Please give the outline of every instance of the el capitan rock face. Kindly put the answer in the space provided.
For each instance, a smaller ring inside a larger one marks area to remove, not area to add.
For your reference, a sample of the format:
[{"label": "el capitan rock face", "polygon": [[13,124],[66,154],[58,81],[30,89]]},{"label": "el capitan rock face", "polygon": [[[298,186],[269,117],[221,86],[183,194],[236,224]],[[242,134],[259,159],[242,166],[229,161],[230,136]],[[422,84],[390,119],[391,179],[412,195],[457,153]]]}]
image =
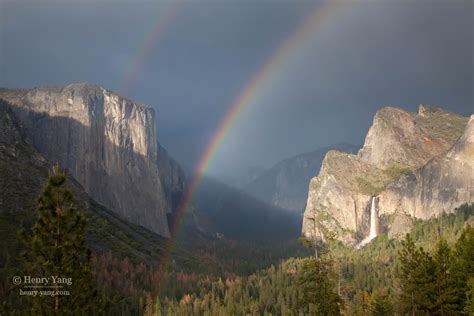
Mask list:
[{"label": "el capitan rock face", "polygon": [[[96,200],[128,220],[146,227],[162,236],[169,237],[169,231],[166,214],[171,212],[170,193],[163,188],[161,171],[158,165],[159,159],[166,160],[170,157],[158,157],[158,145],[156,133],[155,114],[153,109],[121,97],[99,86],[90,84],[73,84],[62,87],[35,88],[27,90],[0,90],[0,97],[7,101],[23,125],[35,148],[51,163],[58,163],[69,170],[71,174],[84,188],[87,193]],[[176,174],[175,168],[167,171],[171,164],[162,172]]]},{"label": "el capitan rock face", "polygon": [[377,112],[362,149],[355,155],[332,151],[327,154],[322,165],[319,175],[311,180],[306,208],[303,221],[303,234],[309,238],[324,238],[325,231],[335,232],[338,239],[349,245],[354,245],[368,234],[370,201],[372,196],[378,196],[377,203],[378,213],[382,220],[382,228],[390,230],[393,223],[393,230],[402,231],[398,224],[407,222],[405,217],[427,218],[439,215],[443,212],[453,212],[454,208],[464,203],[473,201],[472,186],[473,177],[472,166],[474,156],[468,140],[472,138],[472,119],[467,127],[468,119],[464,117],[433,107],[421,105],[418,113],[410,113],[398,108],[386,107]]},{"label": "el capitan rock face", "polygon": [[[18,252],[18,244],[13,237],[20,228],[27,229],[33,224],[36,218],[37,199],[47,179],[52,166],[33,146],[20,121],[12,110],[10,105],[0,99],[0,221],[2,225],[0,232],[0,246],[3,251],[1,257],[4,263],[10,255]],[[86,232],[86,240],[91,249],[98,254],[102,254],[110,252],[120,256],[132,257],[151,264],[159,259],[166,244],[166,239],[144,228],[129,222],[109,210],[91,198],[74,178],[68,177],[67,186],[73,194],[75,203],[88,220],[88,228]]]}]

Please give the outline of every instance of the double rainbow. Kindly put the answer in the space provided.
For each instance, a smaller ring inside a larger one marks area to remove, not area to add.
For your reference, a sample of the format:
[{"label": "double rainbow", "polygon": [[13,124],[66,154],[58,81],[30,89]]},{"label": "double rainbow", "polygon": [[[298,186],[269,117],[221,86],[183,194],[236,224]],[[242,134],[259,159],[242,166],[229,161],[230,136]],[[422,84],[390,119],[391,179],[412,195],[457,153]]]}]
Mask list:
[{"label": "double rainbow", "polygon": [[[339,0],[327,0],[316,4],[298,25],[293,32],[282,41],[247,84],[230,106],[224,117],[220,122],[199,161],[196,165],[194,173],[188,184],[185,192],[176,211],[176,216],[170,229],[171,237],[165,246],[159,266],[160,276],[168,263],[180,223],[191,203],[195,192],[203,176],[209,168],[225,137],[235,124],[240,114],[265,91],[268,91],[269,86],[283,73],[282,68],[294,59],[293,55],[302,49],[307,43],[315,38],[325,22],[331,18],[339,5]],[[147,38],[141,50],[129,68],[120,86],[120,91],[127,89],[137,78],[145,63],[151,53],[164,29],[177,14],[178,6],[171,6],[165,15],[160,17],[153,30]]]},{"label": "double rainbow", "polygon": [[282,67],[290,60],[293,53],[301,48],[306,43],[314,38],[322,26],[333,14],[338,4],[334,1],[328,1],[316,5],[291,34],[285,39],[280,44],[277,48],[263,64],[234,101],[216,129],[211,140],[205,150],[196,166],[195,171],[182,198],[176,213],[177,215],[171,228],[171,236],[169,246],[162,260],[162,265],[167,263],[173,246],[173,240],[177,233],[181,221],[192,202],[193,196],[199,185],[201,179],[208,169],[217,153],[225,137],[234,125],[239,116],[248,106],[253,101],[260,95],[262,91],[267,89],[269,84],[276,79]]}]

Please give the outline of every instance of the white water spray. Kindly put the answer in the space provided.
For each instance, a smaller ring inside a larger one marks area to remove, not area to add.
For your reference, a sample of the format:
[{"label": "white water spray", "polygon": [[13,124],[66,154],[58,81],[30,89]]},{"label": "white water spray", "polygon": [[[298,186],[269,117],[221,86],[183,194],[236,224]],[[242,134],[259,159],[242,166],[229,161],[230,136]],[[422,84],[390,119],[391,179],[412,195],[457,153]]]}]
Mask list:
[{"label": "white water spray", "polygon": [[377,236],[378,230],[378,214],[375,203],[376,198],[375,196],[371,199],[370,220],[370,228],[369,235],[359,243],[356,247],[356,249],[359,249],[366,245]]},{"label": "white water spray", "polygon": [[377,237],[378,221],[378,217],[377,210],[375,204],[376,197],[372,197],[371,205],[370,222],[370,230],[368,238],[371,240]]}]

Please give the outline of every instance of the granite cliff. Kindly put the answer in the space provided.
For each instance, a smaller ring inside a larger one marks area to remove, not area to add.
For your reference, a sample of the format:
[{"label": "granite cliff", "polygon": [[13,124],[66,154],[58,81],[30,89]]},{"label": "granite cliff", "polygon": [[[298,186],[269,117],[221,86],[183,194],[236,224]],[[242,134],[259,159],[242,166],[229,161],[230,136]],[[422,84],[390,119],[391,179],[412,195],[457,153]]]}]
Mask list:
[{"label": "granite cliff", "polygon": [[[17,237],[17,231],[21,228],[30,229],[36,219],[35,210],[37,197],[40,193],[52,166],[33,146],[21,123],[8,104],[0,99],[0,235],[0,246],[2,250],[0,261],[4,269],[21,266],[19,253],[24,250],[24,245]],[[111,251],[118,256],[131,258],[136,261],[152,263],[159,258],[166,244],[166,239],[144,228],[126,221],[91,198],[74,178],[69,177],[68,186],[74,194],[76,204],[86,217],[88,221],[86,236],[88,244],[95,252],[99,254]]]},{"label": "granite cliff", "polygon": [[179,167],[159,146],[156,134],[155,114],[153,109],[122,97],[97,85],[81,83],[58,87],[42,87],[30,89],[0,89],[0,98],[6,100],[22,124],[35,149],[51,163],[58,163],[67,170],[83,187],[92,198],[131,222],[141,225],[164,237],[169,237],[167,214],[172,213],[173,197],[182,190],[183,176]]},{"label": "granite cliff", "polygon": [[472,186],[473,177],[472,166],[474,159],[472,148],[472,120],[431,106],[420,105],[418,113],[410,113],[398,108],[386,107],[377,112],[367,135],[363,148],[355,155],[334,151],[328,152],[322,164],[319,175],[310,181],[308,199],[303,221],[303,234],[309,238],[324,239],[328,232],[336,233],[337,238],[348,245],[354,245],[369,234],[370,203],[373,197],[377,197],[375,202],[380,220],[380,231],[387,231],[392,235],[406,231],[412,218],[426,219],[447,212],[453,212],[455,208],[464,203],[473,201]]},{"label": "granite cliff", "polygon": [[279,208],[300,214],[304,211],[307,198],[307,191],[308,185],[315,172],[320,169],[324,157],[327,152],[334,149],[347,152],[356,152],[359,147],[349,144],[342,143],[323,148],[286,159],[278,163],[245,186],[245,192],[261,201]]},{"label": "granite cliff", "polygon": [[445,154],[435,157],[422,167],[404,174],[396,181],[388,186],[379,196],[379,211],[381,215],[388,214],[396,214],[398,218],[408,216],[421,219],[428,219],[444,213],[451,213],[461,204],[474,201],[474,115],[472,115],[463,134],[450,150]]}]

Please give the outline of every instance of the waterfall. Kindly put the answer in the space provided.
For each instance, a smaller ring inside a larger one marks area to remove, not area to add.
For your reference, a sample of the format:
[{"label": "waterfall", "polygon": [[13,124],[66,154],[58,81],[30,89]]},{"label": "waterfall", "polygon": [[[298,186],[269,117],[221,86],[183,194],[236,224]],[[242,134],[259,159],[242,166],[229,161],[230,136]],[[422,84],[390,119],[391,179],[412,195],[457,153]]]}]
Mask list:
[{"label": "waterfall", "polygon": [[367,244],[373,239],[377,237],[378,229],[378,214],[376,206],[376,198],[374,195],[371,199],[370,218],[370,226],[369,235],[365,238],[358,244],[356,245],[356,249],[359,249]]},{"label": "waterfall", "polygon": [[370,218],[370,230],[368,238],[371,240],[377,237],[378,223],[378,217],[377,210],[375,204],[376,197],[372,197],[371,205]]}]

